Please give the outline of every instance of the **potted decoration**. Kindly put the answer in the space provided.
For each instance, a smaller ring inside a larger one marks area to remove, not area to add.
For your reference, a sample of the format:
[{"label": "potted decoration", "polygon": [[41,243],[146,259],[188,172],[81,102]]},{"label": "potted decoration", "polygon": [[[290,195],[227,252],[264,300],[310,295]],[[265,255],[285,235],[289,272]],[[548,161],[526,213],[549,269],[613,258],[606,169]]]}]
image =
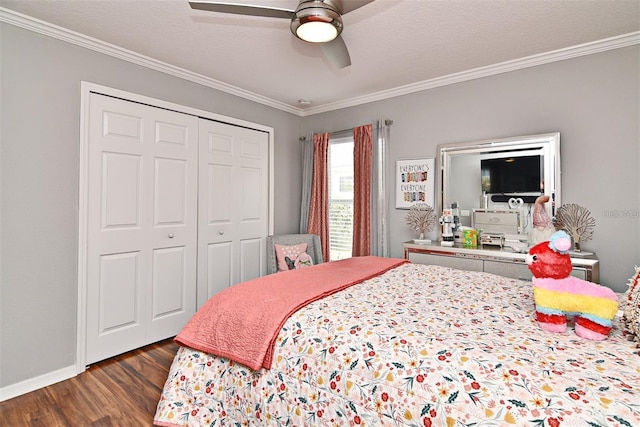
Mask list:
[{"label": "potted decoration", "polygon": [[555,229],[566,231],[572,238],[575,252],[581,252],[581,243],[590,240],[593,234],[593,229],[595,225],[595,220],[591,215],[590,211],[580,205],[574,204],[564,204],[558,209],[554,223]]},{"label": "potted decoration", "polygon": [[414,240],[415,243],[429,243],[432,241],[425,238],[425,233],[432,231],[437,221],[436,213],[432,207],[425,203],[416,203],[411,206],[406,217],[406,223],[415,231],[419,233],[419,239]]}]

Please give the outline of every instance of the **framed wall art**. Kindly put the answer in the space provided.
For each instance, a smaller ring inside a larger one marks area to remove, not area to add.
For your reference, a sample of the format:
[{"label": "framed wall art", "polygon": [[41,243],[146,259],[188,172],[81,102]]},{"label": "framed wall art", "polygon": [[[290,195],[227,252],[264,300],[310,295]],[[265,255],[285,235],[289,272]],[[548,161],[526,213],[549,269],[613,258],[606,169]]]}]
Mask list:
[{"label": "framed wall art", "polygon": [[414,203],[427,203],[429,206],[434,207],[434,197],[435,173],[434,158],[419,158],[415,159],[398,159],[396,162],[396,209],[409,209]]}]

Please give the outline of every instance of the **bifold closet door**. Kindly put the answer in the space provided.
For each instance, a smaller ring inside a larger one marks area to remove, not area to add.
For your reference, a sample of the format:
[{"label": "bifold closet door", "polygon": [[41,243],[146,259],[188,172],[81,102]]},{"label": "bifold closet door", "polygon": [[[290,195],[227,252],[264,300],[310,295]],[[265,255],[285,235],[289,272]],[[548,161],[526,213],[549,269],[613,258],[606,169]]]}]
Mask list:
[{"label": "bifold closet door", "polygon": [[86,358],[88,364],[177,334],[195,312],[196,298],[198,151],[198,118],[188,115],[97,94],[90,94],[88,211]]},{"label": "bifold closet door", "polygon": [[199,169],[198,260],[198,307],[218,292],[234,284],[264,275],[266,271],[266,238],[268,234],[269,196],[269,136],[266,132],[209,120],[201,119],[199,123]]}]

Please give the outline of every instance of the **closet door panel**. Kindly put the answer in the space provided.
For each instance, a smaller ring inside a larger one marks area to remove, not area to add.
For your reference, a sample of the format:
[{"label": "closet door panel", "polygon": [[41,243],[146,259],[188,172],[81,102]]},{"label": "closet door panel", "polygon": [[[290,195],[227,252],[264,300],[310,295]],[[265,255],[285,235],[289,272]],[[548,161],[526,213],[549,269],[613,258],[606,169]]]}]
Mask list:
[{"label": "closet door panel", "polygon": [[154,201],[154,226],[186,226],[188,219],[187,201],[189,190],[187,187],[188,175],[188,166],[186,160],[180,160],[160,158],[156,158],[155,166]]},{"label": "closet door panel", "polygon": [[223,242],[219,243],[211,243],[206,246],[206,270],[207,276],[203,278],[199,277],[199,286],[202,279],[206,287],[206,295],[212,296],[225,289],[233,284],[233,272],[235,269],[232,242]]},{"label": "closet door panel", "polygon": [[263,239],[259,238],[254,238],[250,239],[245,239],[240,241],[240,281],[246,281],[261,276],[260,263],[254,261],[260,258],[261,254],[264,250],[263,247],[265,243]]},{"label": "closet door panel", "polygon": [[238,147],[238,160],[240,192],[237,196],[239,232],[238,240],[242,243],[239,256],[239,281],[254,279],[266,273],[266,237],[268,233],[268,179],[269,175],[268,166],[269,162],[268,153],[268,135],[263,132],[239,127],[237,131]]},{"label": "closet door panel", "polygon": [[[100,303],[98,310],[100,314],[99,321],[99,335],[104,336],[128,328],[136,327],[140,325],[141,301],[137,296],[140,285],[140,252],[135,252],[105,255],[101,257],[101,263],[99,283]],[[119,310],[110,310],[113,305],[119,305]]]},{"label": "closet door panel", "polygon": [[186,272],[185,260],[186,256],[184,247],[174,247],[172,248],[158,249],[154,251],[153,264],[153,286],[152,309],[152,318],[156,319],[178,311],[184,310],[185,306],[184,296],[184,289],[187,285],[185,280]]},{"label": "closet door panel", "polygon": [[152,136],[148,139],[154,142],[148,145],[153,154],[152,189],[153,201],[149,204],[152,208],[151,272],[148,307],[147,340],[153,342],[176,335],[195,312],[196,302],[197,233],[198,137],[198,117],[167,110],[150,107],[152,117]]},{"label": "closet door panel", "polygon": [[154,342],[166,338],[169,331],[171,336],[176,335],[184,326],[189,317],[194,313],[195,301],[194,277],[195,269],[188,261],[190,256],[187,246],[177,246],[154,250],[153,261],[152,292],[150,302],[150,322],[147,333],[149,342]]},{"label": "closet door panel", "polygon": [[213,227],[219,226],[216,230],[224,230],[224,226],[233,224],[232,214],[233,210],[233,169],[231,165],[219,164],[207,164],[209,172],[205,185],[206,185],[208,196],[207,210],[208,226]]},{"label": "closet door panel", "polygon": [[101,205],[104,210],[101,216],[102,220],[101,229],[130,228],[139,228],[140,224],[142,172],[142,159],[140,155],[133,155],[107,152],[103,154],[102,164],[103,172],[102,180]]},{"label": "closet door panel", "polygon": [[87,248],[86,333],[86,360],[87,364],[175,335],[195,311],[196,297],[197,206],[197,117],[93,93],[91,93],[89,110]]},{"label": "closet door panel", "polygon": [[[231,285],[260,276],[266,271],[266,237],[268,233],[268,164],[268,133],[223,123],[201,119],[199,126],[200,143],[199,218],[198,238],[199,242],[198,283],[198,306],[216,293]],[[210,257],[208,247],[212,245],[223,245],[228,250],[225,268],[220,268],[220,257]]]}]

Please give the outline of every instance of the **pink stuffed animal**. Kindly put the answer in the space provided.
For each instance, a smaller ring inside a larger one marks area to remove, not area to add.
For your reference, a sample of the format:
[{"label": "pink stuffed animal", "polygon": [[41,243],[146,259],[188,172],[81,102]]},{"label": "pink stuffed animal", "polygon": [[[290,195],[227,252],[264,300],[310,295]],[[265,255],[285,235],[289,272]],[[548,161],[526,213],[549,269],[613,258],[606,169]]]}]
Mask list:
[{"label": "pink stuffed animal", "polygon": [[616,294],[609,288],[571,276],[572,266],[568,251],[571,246],[571,239],[565,231],[558,231],[551,236],[550,241],[541,242],[531,248],[526,258],[528,266],[533,275],[533,290],[536,307],[536,318],[541,328],[551,332],[562,333],[566,330],[567,322],[566,315],[575,315],[575,331],[578,336],[592,340],[605,340],[611,329],[613,320],[618,310],[618,303]]}]

